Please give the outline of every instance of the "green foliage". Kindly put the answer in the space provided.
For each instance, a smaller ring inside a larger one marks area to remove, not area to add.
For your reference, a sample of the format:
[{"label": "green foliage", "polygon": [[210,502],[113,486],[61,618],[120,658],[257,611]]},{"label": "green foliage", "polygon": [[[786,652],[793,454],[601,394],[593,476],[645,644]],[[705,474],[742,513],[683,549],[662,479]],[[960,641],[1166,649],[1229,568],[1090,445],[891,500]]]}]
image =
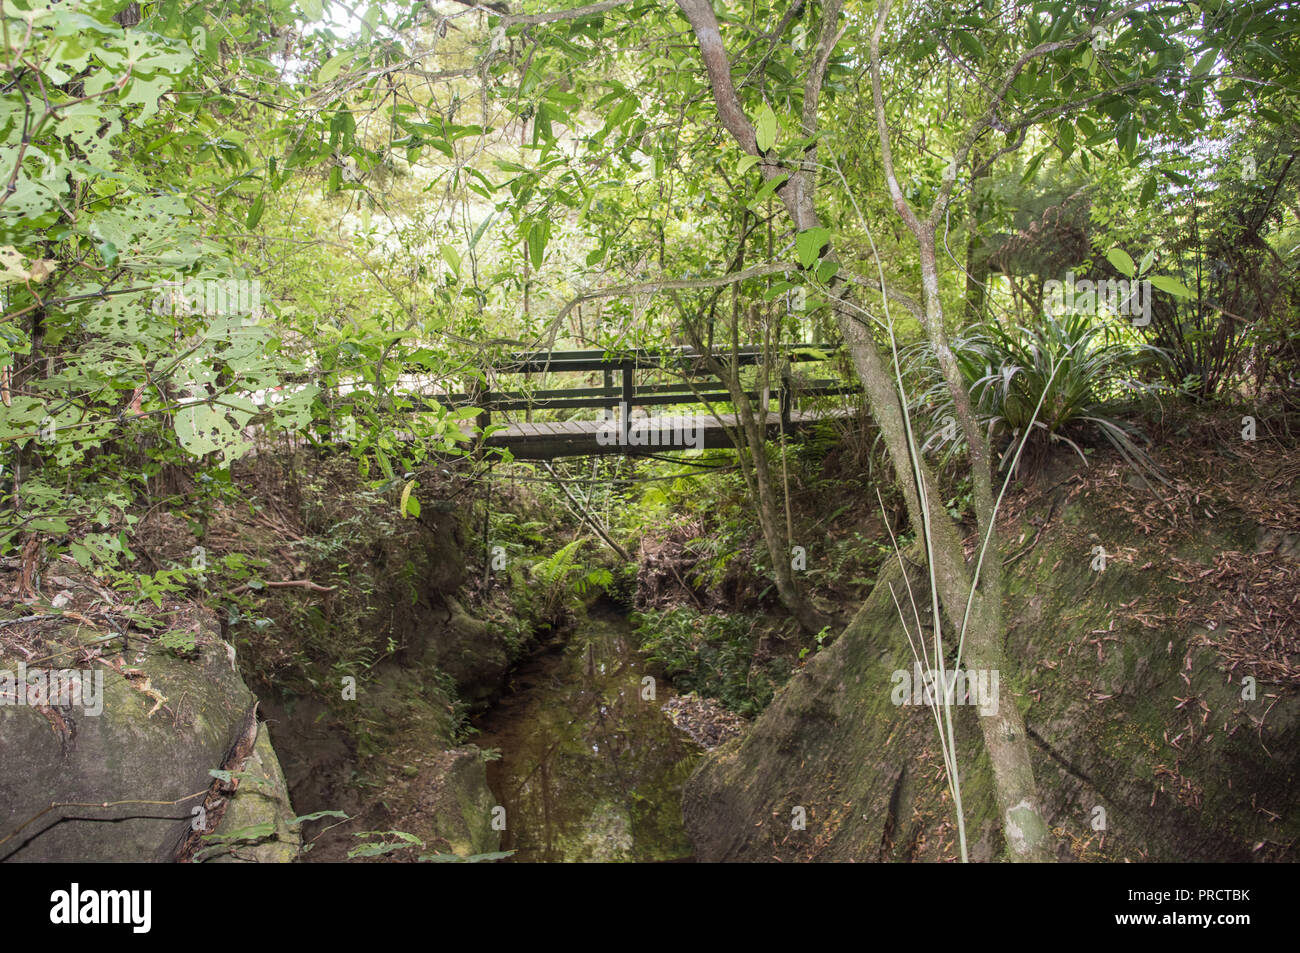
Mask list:
[{"label": "green foliage", "polygon": [[494,851],[464,856],[453,854],[436,854],[422,855],[418,858],[418,862],[441,863],[469,863],[494,862],[506,859],[514,855],[515,851]]},{"label": "green foliage", "polygon": [[567,544],[549,556],[534,562],[529,569],[529,576],[532,582],[534,617],[543,623],[553,623],[566,612],[571,612],[580,605],[591,589],[611,586],[614,576],[608,569],[587,567],[578,562],[578,553],[589,540],[581,537]]},{"label": "green foliage", "polygon": [[197,646],[196,634],[192,631],[174,630],[165,633],[158,637],[157,641],[161,646],[177,655],[186,655],[194,652]]},{"label": "green foliage", "polygon": [[[1063,442],[1086,460],[1078,441],[1085,432],[1106,439],[1133,467],[1151,469],[1150,458],[1138,444],[1140,432],[1112,409],[1117,399],[1145,390],[1137,380],[1140,369],[1162,359],[1159,350],[1133,341],[1131,334],[1078,312],[1057,317],[1047,313],[1037,327],[1008,327],[993,322],[975,328],[953,341],[953,351],[979,422],[999,450],[1011,450],[1027,428],[1031,431],[1024,460],[1042,459],[1048,446]],[[964,443],[964,434],[953,423],[952,398],[927,345],[911,351],[911,371],[927,385],[914,401],[914,413],[928,410],[933,432],[925,445],[950,451]],[[1003,452],[1003,465],[1010,464],[1011,453]]]},{"label": "green foliage", "polygon": [[679,690],[716,698],[727,708],[745,715],[756,715],[769,703],[776,689],[789,676],[789,667],[779,661],[759,665],[753,661],[758,639],[756,632],[757,616],[703,614],[691,608],[683,607],[668,610],[639,612],[632,616],[637,638],[651,661],[662,665],[667,676]]},{"label": "green foliage", "polygon": [[274,839],[276,835],[275,823],[269,821],[243,827],[223,834],[213,833],[203,835],[204,847],[194,853],[194,861],[198,862],[237,847],[252,846]]},{"label": "green foliage", "polygon": [[424,842],[419,838],[407,832],[393,830],[391,831],[377,831],[357,832],[354,836],[361,838],[369,838],[366,842],[348,850],[347,859],[361,859],[382,856],[411,847],[425,847]]}]

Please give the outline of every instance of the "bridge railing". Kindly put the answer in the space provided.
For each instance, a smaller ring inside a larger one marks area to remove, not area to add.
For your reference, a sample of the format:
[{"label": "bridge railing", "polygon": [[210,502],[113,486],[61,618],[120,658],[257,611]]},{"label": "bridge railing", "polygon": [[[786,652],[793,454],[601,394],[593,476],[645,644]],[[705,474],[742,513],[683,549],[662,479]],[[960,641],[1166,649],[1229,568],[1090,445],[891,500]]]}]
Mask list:
[{"label": "bridge railing", "polygon": [[[622,407],[627,415],[633,408],[657,405],[731,402],[732,396],[718,376],[706,368],[704,357],[690,347],[657,350],[518,352],[505,356],[491,368],[499,376],[602,371],[604,386],[432,395],[431,400],[448,408],[472,406],[483,409],[478,425],[485,429],[493,412],[588,408],[611,411]],[[830,378],[798,382],[798,387],[783,370],[775,392],[747,391],[749,399],[759,401],[778,400],[783,425],[788,425],[796,391],[801,396],[830,396],[859,392],[861,387]],[[782,356],[792,363],[829,360],[839,351],[835,346],[812,344],[784,345]],[[744,347],[721,356],[725,362],[740,366],[758,365],[765,359],[762,347]],[[680,383],[636,384],[636,371],[653,369],[672,372],[684,378]],[[431,408],[427,399],[411,399],[414,408]]]}]

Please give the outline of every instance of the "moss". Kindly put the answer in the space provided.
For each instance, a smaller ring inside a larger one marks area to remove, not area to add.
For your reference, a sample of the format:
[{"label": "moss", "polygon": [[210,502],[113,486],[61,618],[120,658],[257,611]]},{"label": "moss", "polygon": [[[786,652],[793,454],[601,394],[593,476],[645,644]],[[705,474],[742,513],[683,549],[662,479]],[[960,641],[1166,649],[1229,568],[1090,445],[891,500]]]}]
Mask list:
[{"label": "moss", "polygon": [[[1020,661],[1009,677],[1032,734],[1035,774],[1060,856],[1092,860],[1237,860],[1294,857],[1300,805],[1291,767],[1300,759],[1300,702],[1294,692],[1279,692],[1262,731],[1258,727],[1264,706],[1249,708],[1212,647],[1194,646],[1196,633],[1158,620],[1176,610],[1185,587],[1168,578],[1168,561],[1156,556],[1140,518],[1100,497],[1074,500],[1006,572],[1007,658]],[[785,687],[745,738],[706,758],[687,787],[685,806],[689,829],[702,859],[937,859],[951,856],[951,807],[937,757],[934,725],[927,712],[894,708],[877,686],[893,667],[910,668],[911,660],[885,585],[888,573],[845,632]],[[1001,838],[990,774],[975,719],[963,709],[957,723],[964,805],[971,842],[990,858],[1001,854]],[[1225,523],[1196,527],[1195,538],[1174,541],[1172,551],[1207,562],[1225,550],[1252,545],[1250,523],[1224,506]],[[810,808],[808,832],[792,832],[787,821],[792,798]],[[1110,557],[1104,572],[1091,570],[1091,548],[1100,539]],[[1106,807],[1107,828],[1093,831],[1091,821],[1095,806]],[[1027,542],[1039,530],[1026,522],[1021,528]]]}]

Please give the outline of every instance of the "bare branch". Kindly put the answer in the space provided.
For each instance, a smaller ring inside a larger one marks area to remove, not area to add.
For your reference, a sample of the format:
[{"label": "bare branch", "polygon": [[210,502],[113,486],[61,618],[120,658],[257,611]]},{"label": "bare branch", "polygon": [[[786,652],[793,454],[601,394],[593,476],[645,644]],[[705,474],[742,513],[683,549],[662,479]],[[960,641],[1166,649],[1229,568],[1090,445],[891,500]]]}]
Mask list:
[{"label": "bare branch", "polygon": [[880,74],[880,40],[893,0],[882,0],[879,6],[877,21],[870,40],[870,70],[872,91],[881,150],[882,164],[892,201],[898,213],[913,233],[919,234],[920,222],[903,194],[896,177],[890,137],[885,112]]},{"label": "bare branch", "polygon": [[632,0],[606,0],[568,9],[532,14],[513,14],[509,12],[509,5],[503,2],[495,3],[479,3],[474,0],[452,0],[460,4],[490,15],[502,17],[502,24],[507,27],[518,25],[539,25],[552,22],[571,20],[597,15],[630,3]]}]

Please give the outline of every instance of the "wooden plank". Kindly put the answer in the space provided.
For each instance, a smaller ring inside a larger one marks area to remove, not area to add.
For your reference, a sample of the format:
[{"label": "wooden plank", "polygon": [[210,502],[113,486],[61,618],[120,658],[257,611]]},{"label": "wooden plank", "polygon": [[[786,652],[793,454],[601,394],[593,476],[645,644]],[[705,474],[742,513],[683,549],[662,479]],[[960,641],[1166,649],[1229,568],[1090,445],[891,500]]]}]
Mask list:
[{"label": "wooden plank", "polygon": [[[666,435],[679,432],[680,428],[667,425],[656,427],[645,433],[647,443],[640,446],[611,445],[603,446],[597,442],[596,435],[601,425],[601,421],[569,421],[555,424],[513,424],[508,430],[496,433],[486,441],[488,446],[508,448],[518,459],[552,459],[560,457],[609,454],[668,453],[682,452],[691,448],[660,445]],[[726,428],[736,428],[737,415],[723,414],[717,419],[705,418],[700,440],[706,449],[732,447]],[[791,410],[790,431],[796,440],[799,432],[823,420],[853,417],[854,411],[838,408],[824,411]],[[768,412],[765,421],[767,435],[770,440],[780,432],[781,414]]]}]

